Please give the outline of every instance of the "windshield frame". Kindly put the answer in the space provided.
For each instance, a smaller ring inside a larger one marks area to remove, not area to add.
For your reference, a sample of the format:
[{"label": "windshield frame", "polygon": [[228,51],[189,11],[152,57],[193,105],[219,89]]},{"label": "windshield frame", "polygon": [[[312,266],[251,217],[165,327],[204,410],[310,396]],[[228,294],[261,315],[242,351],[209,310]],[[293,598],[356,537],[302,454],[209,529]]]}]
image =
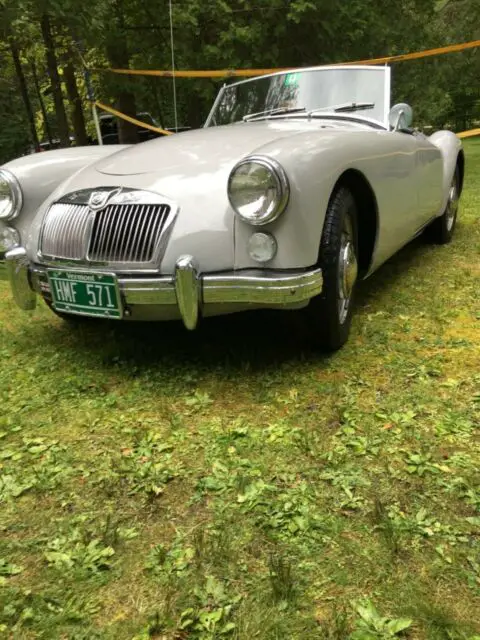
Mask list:
[{"label": "windshield frame", "polygon": [[[240,124],[240,121],[223,125],[217,125],[211,124],[215,111],[221,100],[225,91],[230,87],[256,81],[260,79],[277,76],[292,72],[299,73],[316,71],[314,72],[320,72],[324,70],[358,70],[377,71],[382,70],[384,74],[384,108],[383,121],[365,116],[360,116],[358,112],[346,113],[337,113],[326,109],[323,113],[317,112],[312,118],[319,118],[327,115],[342,116],[341,120],[349,117],[357,121],[361,120],[368,124],[379,124],[388,131],[389,129],[389,118],[391,94],[391,68],[387,65],[326,65],[321,66],[293,68],[285,69],[278,72],[260,75],[233,83],[223,85],[219,91],[205,123],[204,128],[212,126],[229,126],[232,124]],[[266,115],[264,119],[296,118],[300,118],[304,119],[308,117],[308,113],[301,113],[293,114],[279,114],[270,116]],[[253,121],[258,121],[261,119],[257,119]]]}]

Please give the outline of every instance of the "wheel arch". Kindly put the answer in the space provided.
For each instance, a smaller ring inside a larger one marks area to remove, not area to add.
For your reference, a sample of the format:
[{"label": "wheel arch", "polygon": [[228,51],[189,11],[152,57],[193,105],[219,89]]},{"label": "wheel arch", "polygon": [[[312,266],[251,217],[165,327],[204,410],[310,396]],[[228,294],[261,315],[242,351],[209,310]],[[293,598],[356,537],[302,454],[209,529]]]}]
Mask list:
[{"label": "wheel arch", "polygon": [[332,192],[332,196],[339,188],[344,187],[348,188],[354,198],[357,208],[358,213],[357,220],[358,243],[359,255],[359,273],[360,277],[364,277],[369,271],[372,261],[377,239],[379,225],[377,201],[372,187],[363,173],[355,169],[347,169],[339,178],[336,183]]}]

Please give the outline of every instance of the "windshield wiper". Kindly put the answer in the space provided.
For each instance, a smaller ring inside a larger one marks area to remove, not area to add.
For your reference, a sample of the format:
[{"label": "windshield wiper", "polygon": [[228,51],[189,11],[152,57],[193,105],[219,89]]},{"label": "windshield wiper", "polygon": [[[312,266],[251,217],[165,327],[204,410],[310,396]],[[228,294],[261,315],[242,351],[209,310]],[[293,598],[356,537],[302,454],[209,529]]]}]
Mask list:
[{"label": "windshield wiper", "polygon": [[303,107],[292,108],[286,107],[278,107],[280,108],[271,109],[255,113],[247,114],[241,119],[245,122],[258,118],[266,117],[275,115],[295,113],[296,112],[305,112],[307,108]]},{"label": "windshield wiper", "polygon": [[375,107],[375,103],[371,102],[351,102],[347,103],[325,107],[320,108],[309,111],[308,114],[309,116],[314,115],[318,112],[326,111],[335,112],[353,112],[359,110],[371,109]]}]

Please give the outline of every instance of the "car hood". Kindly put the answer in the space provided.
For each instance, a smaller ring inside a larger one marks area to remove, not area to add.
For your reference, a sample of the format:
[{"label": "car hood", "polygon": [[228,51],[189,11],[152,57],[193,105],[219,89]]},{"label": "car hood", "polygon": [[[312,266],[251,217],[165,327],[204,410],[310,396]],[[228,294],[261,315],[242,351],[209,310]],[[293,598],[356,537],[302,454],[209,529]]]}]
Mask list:
[{"label": "car hood", "polygon": [[314,130],[338,128],[338,124],[330,124],[324,121],[292,120],[285,120],[252,122],[218,127],[210,127],[164,137],[130,147],[101,160],[95,165],[95,169],[102,174],[123,176],[153,173],[175,177],[199,176],[203,172],[209,172],[213,167],[230,169],[232,165],[246,155],[260,151],[263,146],[279,139]]}]

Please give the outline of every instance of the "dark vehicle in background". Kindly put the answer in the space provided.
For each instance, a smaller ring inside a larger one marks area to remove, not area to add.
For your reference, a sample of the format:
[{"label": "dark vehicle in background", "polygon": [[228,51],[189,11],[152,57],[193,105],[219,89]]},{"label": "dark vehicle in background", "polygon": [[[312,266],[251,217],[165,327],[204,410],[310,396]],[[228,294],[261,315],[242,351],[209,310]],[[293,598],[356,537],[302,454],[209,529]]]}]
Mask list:
[{"label": "dark vehicle in background", "polygon": [[[109,114],[102,114],[99,118],[103,144],[119,144],[117,118]],[[164,134],[145,128],[137,127],[138,142],[142,142],[163,136]],[[141,112],[137,114],[137,119],[157,128],[163,128],[153,116],[148,112]],[[178,127],[177,132],[187,131],[190,127]],[[175,132],[175,128],[164,128],[167,131]]]},{"label": "dark vehicle in background", "polygon": [[[101,114],[99,118],[102,141],[105,145],[119,144],[118,131],[118,121],[116,117],[110,114]],[[137,127],[138,142],[142,142],[164,136],[165,134],[153,131],[147,128]],[[44,141],[40,142],[38,152],[54,150],[61,148],[61,144],[60,139],[56,138],[49,141]],[[163,128],[155,118],[148,112],[139,112],[136,117],[139,120],[157,128]],[[164,130],[174,133],[178,133],[192,129],[191,127],[185,126],[176,128],[167,126]],[[25,151],[24,156],[37,152],[32,144]],[[75,146],[75,140],[74,136],[70,136],[70,146]],[[97,144],[96,138],[90,138],[88,144]]]}]

